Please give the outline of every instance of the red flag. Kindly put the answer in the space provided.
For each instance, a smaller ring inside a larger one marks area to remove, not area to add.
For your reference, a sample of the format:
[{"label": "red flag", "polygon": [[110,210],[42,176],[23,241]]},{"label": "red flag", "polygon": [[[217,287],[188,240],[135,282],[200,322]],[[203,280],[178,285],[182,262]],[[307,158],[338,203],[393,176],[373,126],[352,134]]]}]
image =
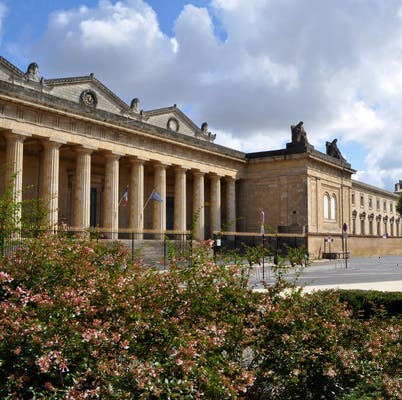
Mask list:
[{"label": "red flag", "polygon": [[126,207],[128,203],[128,185],[123,192],[122,196],[119,203],[122,207]]}]

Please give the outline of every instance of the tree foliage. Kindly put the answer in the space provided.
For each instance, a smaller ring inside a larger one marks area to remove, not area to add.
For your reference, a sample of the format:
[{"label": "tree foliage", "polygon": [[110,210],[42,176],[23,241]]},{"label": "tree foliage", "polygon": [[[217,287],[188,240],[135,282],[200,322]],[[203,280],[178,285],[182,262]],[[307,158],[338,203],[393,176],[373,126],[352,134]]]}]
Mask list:
[{"label": "tree foliage", "polygon": [[[12,176],[5,189],[0,195],[0,258],[2,258],[7,251],[14,248],[19,245],[21,234],[25,237],[31,237],[37,235],[39,231],[48,228],[46,225],[46,218],[48,212],[41,199],[25,199],[21,201],[16,201],[13,187],[16,176]],[[27,191],[29,188],[25,188]]]},{"label": "tree foliage", "polygon": [[402,192],[399,196],[396,206],[396,210],[401,217],[402,217]]}]

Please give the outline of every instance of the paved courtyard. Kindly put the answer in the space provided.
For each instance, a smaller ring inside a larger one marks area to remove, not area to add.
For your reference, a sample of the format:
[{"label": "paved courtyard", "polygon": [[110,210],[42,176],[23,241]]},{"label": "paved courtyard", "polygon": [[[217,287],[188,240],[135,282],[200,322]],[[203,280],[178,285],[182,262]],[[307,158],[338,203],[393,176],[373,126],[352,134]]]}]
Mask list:
[{"label": "paved courtyard", "polygon": [[[375,256],[377,257],[353,258],[349,259],[346,265],[346,260],[322,260],[314,262],[311,266],[306,268],[298,278],[298,285],[305,286],[306,291],[334,288],[351,289],[379,290],[384,291],[402,291],[402,256]],[[254,267],[250,281],[250,285],[257,289],[262,289],[263,285],[262,281],[273,282],[273,274],[269,265]],[[285,276],[289,280],[295,280],[295,273],[290,273]]]}]

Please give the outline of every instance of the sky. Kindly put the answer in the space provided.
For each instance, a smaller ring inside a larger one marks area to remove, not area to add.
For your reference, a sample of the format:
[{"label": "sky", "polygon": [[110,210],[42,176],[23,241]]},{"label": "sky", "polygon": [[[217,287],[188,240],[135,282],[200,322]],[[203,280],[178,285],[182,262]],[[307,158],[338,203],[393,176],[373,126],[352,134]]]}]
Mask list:
[{"label": "sky", "polygon": [[41,77],[48,79],[93,74],[127,103],[137,96],[144,110],[176,105],[199,126],[206,120],[211,131],[217,135],[215,143],[247,152],[281,149],[291,140],[290,125],[303,121],[309,142],[318,150],[325,152],[325,143],[336,138],[342,154],[356,171],[354,179],[392,191],[396,182],[402,179],[402,0],[119,0],[0,0],[0,54],[25,72],[29,62],[38,62]]}]

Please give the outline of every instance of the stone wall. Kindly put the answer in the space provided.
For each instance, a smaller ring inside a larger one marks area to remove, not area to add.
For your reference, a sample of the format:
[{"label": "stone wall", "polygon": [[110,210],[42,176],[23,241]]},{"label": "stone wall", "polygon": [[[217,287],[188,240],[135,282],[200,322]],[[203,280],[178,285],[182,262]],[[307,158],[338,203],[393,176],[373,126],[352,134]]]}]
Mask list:
[{"label": "stone wall", "polygon": [[241,193],[239,200],[244,204],[240,204],[240,209],[241,215],[244,219],[241,225],[249,232],[259,232],[261,219],[260,213],[262,209],[265,214],[265,223],[271,226],[276,230],[279,226],[283,227],[288,226],[300,226],[307,225],[307,194],[306,159],[305,155],[298,154],[279,158],[267,158],[254,159],[249,162],[246,179],[241,186]]},{"label": "stone wall", "polygon": [[[379,237],[348,235],[347,244],[347,249],[350,254],[350,257],[359,257],[383,255],[402,255],[402,237],[393,237],[384,239]],[[308,252],[311,258],[316,259],[321,259],[324,252],[342,252],[342,236],[334,234],[335,235],[331,235],[332,241],[330,245],[325,241],[328,237],[328,235],[308,235]]]}]

